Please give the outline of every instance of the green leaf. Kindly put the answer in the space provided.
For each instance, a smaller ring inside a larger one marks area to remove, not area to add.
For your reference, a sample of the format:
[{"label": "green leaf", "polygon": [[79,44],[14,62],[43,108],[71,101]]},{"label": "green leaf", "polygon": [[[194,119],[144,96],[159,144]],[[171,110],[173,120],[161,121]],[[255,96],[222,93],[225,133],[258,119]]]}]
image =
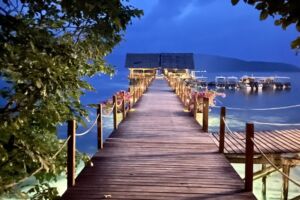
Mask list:
[{"label": "green leaf", "polygon": [[35,81],[35,84],[37,88],[41,88],[42,87],[42,83],[40,79],[39,79]]},{"label": "green leaf", "polygon": [[278,26],[282,24],[282,23],[281,19],[277,19],[279,20],[275,20],[274,24]]},{"label": "green leaf", "polygon": [[296,25],[297,30],[300,32],[300,21],[298,21],[298,23]]},{"label": "green leaf", "polygon": [[261,10],[265,9],[266,5],[267,4],[260,2],[262,3],[258,3],[255,7],[256,9]]},{"label": "green leaf", "polygon": [[269,15],[267,10],[262,10],[260,14],[260,20],[265,20],[268,16]]},{"label": "green leaf", "polygon": [[300,37],[296,38],[298,39],[292,41],[291,46],[292,49],[300,49]]},{"label": "green leaf", "polygon": [[231,0],[232,5],[236,5],[239,1],[240,0]]}]

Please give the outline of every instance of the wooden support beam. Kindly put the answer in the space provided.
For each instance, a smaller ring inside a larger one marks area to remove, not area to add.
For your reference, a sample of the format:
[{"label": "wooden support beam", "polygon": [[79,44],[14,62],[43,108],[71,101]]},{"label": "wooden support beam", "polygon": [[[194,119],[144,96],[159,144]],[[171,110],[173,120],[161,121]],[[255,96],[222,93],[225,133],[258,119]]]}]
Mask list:
[{"label": "wooden support beam", "polygon": [[209,120],[208,122],[209,108],[209,98],[204,97],[203,100],[203,106],[202,113],[203,111],[203,116],[202,121],[203,119],[202,126],[204,132],[208,132],[208,124]]},{"label": "wooden support beam", "polygon": [[246,152],[245,171],[245,191],[251,191],[252,193],[253,187],[253,163],[254,149],[254,145],[252,139],[254,139],[254,124],[252,123],[247,123],[246,126]]},{"label": "wooden support beam", "polygon": [[70,139],[68,140],[67,159],[67,186],[68,188],[74,186],[75,184],[75,175],[76,177],[75,170],[75,163],[76,145],[76,121],[74,120],[69,120],[68,123],[68,130],[67,128],[68,136]]},{"label": "wooden support beam", "polygon": [[[262,195],[263,199],[266,199],[267,197],[266,191],[267,185],[267,175],[266,175],[262,177]],[[266,164],[262,164],[262,170],[260,171],[266,171],[267,167],[266,168]],[[274,170],[274,169],[272,166],[273,170]]]},{"label": "wooden support beam", "polygon": [[113,97],[113,106],[114,104],[113,113],[113,126],[115,131],[117,128],[117,98],[115,94]]},{"label": "wooden support beam", "polygon": [[[256,171],[253,175],[253,180],[256,180],[262,178],[262,179],[272,173],[278,171],[272,166],[270,166],[266,167],[266,164],[262,164],[262,169],[258,171]],[[254,163],[255,165],[255,162]]]},{"label": "wooden support beam", "polygon": [[224,120],[226,116],[226,109],[225,107],[221,107],[220,118],[220,122],[219,137],[219,153],[224,153],[224,149],[225,137],[225,124]]},{"label": "wooden support beam", "polygon": [[[289,179],[287,177],[283,176],[282,175],[283,180],[282,195],[282,199],[284,200],[288,200],[288,196],[289,184]],[[283,171],[282,172],[288,176],[290,175],[290,165],[283,165],[282,167]]]},{"label": "wooden support beam", "polygon": [[98,119],[97,120],[97,136],[98,146],[98,150],[103,149],[103,127],[102,112],[102,104],[99,104],[98,107],[97,112],[97,116],[99,115]]}]

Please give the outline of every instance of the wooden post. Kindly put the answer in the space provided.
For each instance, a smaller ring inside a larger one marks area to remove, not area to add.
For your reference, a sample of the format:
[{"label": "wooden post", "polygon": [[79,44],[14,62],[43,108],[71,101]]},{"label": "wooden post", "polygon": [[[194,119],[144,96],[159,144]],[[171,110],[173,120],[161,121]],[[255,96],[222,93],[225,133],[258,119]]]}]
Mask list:
[{"label": "wooden post", "polygon": [[252,123],[247,123],[246,126],[246,153],[245,158],[246,156],[245,167],[245,191],[252,192],[253,188],[253,163],[254,149],[254,145],[252,139],[254,139],[254,124]]},{"label": "wooden post", "polygon": [[123,96],[122,101],[122,115],[123,121],[125,119],[126,115],[126,107],[125,102],[126,104],[125,99],[125,92],[122,92]]},{"label": "wooden post", "polygon": [[[266,193],[267,176],[263,176],[262,179],[262,195],[263,199],[266,199],[267,198]],[[262,170],[263,172],[266,168],[266,164],[262,164]]]},{"label": "wooden post", "polygon": [[182,99],[182,84],[180,80],[179,85],[179,97],[181,101]]},{"label": "wooden post", "polygon": [[68,139],[67,159],[67,186],[68,188],[74,186],[75,184],[75,175],[76,177],[75,170],[75,165],[76,141],[76,121],[74,120],[69,120],[68,123],[68,130],[67,128],[68,133],[68,137],[70,137],[69,141]]},{"label": "wooden post", "polygon": [[198,104],[197,97],[197,93],[195,93],[194,100],[194,117],[197,121]]},{"label": "wooden post", "polygon": [[114,104],[113,113],[113,120],[114,130],[118,129],[117,128],[117,98],[115,94],[113,97],[113,106]]},{"label": "wooden post", "polygon": [[136,90],[134,85],[133,87],[133,104],[135,104],[136,100]]},{"label": "wooden post", "polygon": [[225,135],[225,124],[224,120],[226,116],[226,109],[225,107],[221,107],[220,118],[220,123],[219,138],[219,153],[224,153],[224,149]]},{"label": "wooden post", "polygon": [[[288,196],[289,184],[289,179],[287,177],[283,176],[282,175],[283,180],[283,184],[282,195],[283,195],[282,199],[284,200],[288,200]],[[289,176],[290,172],[290,166],[287,164],[283,164],[282,167],[283,173]]]},{"label": "wooden post", "polygon": [[[128,108],[129,106],[128,110],[131,110],[131,97],[130,97],[128,101]],[[129,95],[131,96],[131,88],[129,86],[128,91]]]},{"label": "wooden post", "polygon": [[203,131],[208,132],[208,121],[209,105],[209,98],[204,97],[203,100],[203,111],[202,109],[203,115],[203,119],[202,117],[203,122],[202,125]]},{"label": "wooden post", "polygon": [[98,107],[97,112],[97,116],[99,115],[98,119],[97,120],[97,136],[98,146],[98,150],[101,149],[103,149],[103,127],[102,122],[103,124],[102,117],[102,104],[99,104]]}]

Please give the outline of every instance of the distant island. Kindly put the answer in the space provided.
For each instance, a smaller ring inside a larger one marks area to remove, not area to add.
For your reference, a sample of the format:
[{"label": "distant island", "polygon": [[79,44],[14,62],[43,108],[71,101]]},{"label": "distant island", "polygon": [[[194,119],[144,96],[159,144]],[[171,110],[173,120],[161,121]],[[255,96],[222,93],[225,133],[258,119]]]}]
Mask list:
[{"label": "distant island", "polygon": [[[205,70],[208,72],[300,72],[300,67],[291,64],[274,62],[254,61],[248,61],[235,58],[226,57],[213,55],[202,54],[198,54],[194,53],[194,59],[197,70]],[[111,54],[107,57],[107,61],[111,64],[117,67],[118,70],[125,70],[125,54]]]},{"label": "distant island", "polygon": [[252,61],[247,61],[239,59],[220,56],[201,54],[194,54],[194,59],[197,69],[202,70],[206,70],[209,72],[300,72],[300,68],[296,66],[291,64],[274,62]]}]

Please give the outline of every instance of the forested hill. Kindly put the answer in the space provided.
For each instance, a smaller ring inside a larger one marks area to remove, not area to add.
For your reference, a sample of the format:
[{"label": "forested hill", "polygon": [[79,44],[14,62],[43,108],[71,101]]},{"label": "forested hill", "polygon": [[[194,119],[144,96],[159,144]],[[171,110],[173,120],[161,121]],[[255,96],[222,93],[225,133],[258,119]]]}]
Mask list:
[{"label": "forested hill", "polygon": [[[239,59],[220,56],[201,54],[194,54],[194,59],[197,70],[205,70],[208,72],[300,72],[300,67],[291,64],[274,62],[254,61],[247,61]],[[107,57],[107,61],[118,68],[118,70],[124,70],[126,55],[124,54],[112,54]]]},{"label": "forested hill", "polygon": [[209,72],[275,72],[294,72],[299,71],[300,73],[300,68],[294,65],[289,64],[285,63],[270,62],[256,61],[247,61],[239,59],[219,56],[212,55],[198,54],[194,54],[194,59],[197,69],[206,70]]}]

